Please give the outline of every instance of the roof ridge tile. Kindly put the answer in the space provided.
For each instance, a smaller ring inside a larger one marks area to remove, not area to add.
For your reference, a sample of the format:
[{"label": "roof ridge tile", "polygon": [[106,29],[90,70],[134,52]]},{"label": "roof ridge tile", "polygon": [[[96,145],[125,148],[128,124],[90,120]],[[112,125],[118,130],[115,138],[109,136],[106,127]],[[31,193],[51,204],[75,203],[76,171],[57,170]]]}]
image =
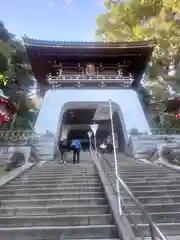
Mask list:
[{"label": "roof ridge tile", "polygon": [[74,46],[74,47],[83,45],[87,46],[89,46],[87,45],[96,47],[100,46],[109,47],[115,46],[117,47],[124,46],[129,47],[127,46],[132,46],[136,47],[141,46],[148,47],[152,46],[152,47],[156,44],[155,39],[151,40],[138,41],[120,42],[114,41],[110,42],[96,41],[67,41],[49,40],[42,40],[35,38],[24,37],[23,40],[25,45],[29,45],[45,46],[68,46]]}]

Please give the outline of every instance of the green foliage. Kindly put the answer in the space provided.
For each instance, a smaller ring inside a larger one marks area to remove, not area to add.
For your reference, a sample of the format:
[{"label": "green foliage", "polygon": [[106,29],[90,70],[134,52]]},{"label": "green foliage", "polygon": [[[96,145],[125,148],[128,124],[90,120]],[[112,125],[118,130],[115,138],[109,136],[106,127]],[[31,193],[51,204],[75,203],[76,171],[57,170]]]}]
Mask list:
[{"label": "green foliage", "polygon": [[155,81],[150,81],[148,85],[148,88],[151,93],[152,97],[152,99],[154,102],[158,102],[169,98],[171,97],[171,95],[168,89],[168,84],[164,81],[162,79],[158,79]]},{"label": "green foliage", "polygon": [[[134,0],[118,1],[106,0],[105,4],[107,11],[97,17],[97,25],[98,27],[95,33],[98,40],[111,41],[126,41],[151,40],[155,38],[157,42],[152,58],[152,63],[148,70],[150,81],[147,88],[152,95],[154,101],[161,101],[171,96],[167,83],[162,80],[167,74],[167,68],[172,58],[178,66],[180,59],[180,21],[173,20],[172,13],[176,12],[180,12],[180,0]],[[146,97],[142,91],[138,91],[140,98],[146,105]],[[176,82],[180,87],[180,69],[176,75]],[[158,76],[163,77],[160,82]]]},{"label": "green foliage", "polygon": [[170,129],[174,128],[175,129],[179,129],[180,127],[180,119],[177,119],[175,115],[171,114],[168,114],[164,115],[164,122],[161,127],[165,129]]},{"label": "green foliage", "polygon": [[[152,101],[161,101],[172,96],[169,90],[168,85],[164,80],[167,75],[167,67],[172,59],[178,65],[180,61],[180,21],[175,20],[173,17],[173,13],[180,13],[180,0],[133,0],[119,1],[105,0],[105,6],[108,10],[103,14],[99,15],[97,18],[97,25],[98,27],[95,33],[98,40],[111,41],[120,41],[149,40],[156,39],[157,43],[152,56],[152,63],[148,70],[150,79],[147,87],[152,96]],[[166,127],[180,127],[180,120],[178,120],[173,116],[166,116]],[[139,88],[138,92],[141,102],[148,105],[147,97],[145,91]],[[180,64],[176,76],[176,82],[180,87]]]},{"label": "green foliage", "polygon": [[140,100],[144,109],[147,109],[149,106],[151,99],[151,97],[149,93],[146,88],[145,88],[140,85],[140,86],[137,91],[139,95]]},{"label": "green foliage", "polygon": [[30,66],[27,57],[26,52],[23,45],[21,41],[17,40],[14,35],[10,34],[1,21],[0,23],[0,87],[6,95],[8,95],[10,100],[15,104],[18,110],[18,114],[15,125],[20,125],[26,126],[29,119],[32,120],[37,119],[31,115],[33,115],[30,110],[35,107],[32,105],[30,106],[28,102],[28,97],[29,88],[33,86],[34,82],[32,76],[32,72],[29,66]]},{"label": "green foliage", "polygon": [[7,59],[1,52],[0,55],[0,72],[4,72],[8,70],[8,64]]},{"label": "green foliage", "polygon": [[180,13],[180,1],[174,0],[128,0],[123,3],[116,1],[107,0],[106,3],[108,10],[105,14],[102,14],[97,17],[97,22],[98,28],[96,32],[97,39],[102,39],[110,41],[124,41],[143,40],[147,40],[155,38],[157,39],[157,45],[154,51],[153,56],[153,63],[157,64],[161,66],[167,66],[171,57],[179,61],[180,55],[179,56],[180,47],[180,43],[179,39],[180,33],[180,24],[176,21],[169,17],[171,13],[175,11]]},{"label": "green foliage", "polygon": [[4,75],[5,74],[0,73],[0,86],[6,86],[8,82]]}]

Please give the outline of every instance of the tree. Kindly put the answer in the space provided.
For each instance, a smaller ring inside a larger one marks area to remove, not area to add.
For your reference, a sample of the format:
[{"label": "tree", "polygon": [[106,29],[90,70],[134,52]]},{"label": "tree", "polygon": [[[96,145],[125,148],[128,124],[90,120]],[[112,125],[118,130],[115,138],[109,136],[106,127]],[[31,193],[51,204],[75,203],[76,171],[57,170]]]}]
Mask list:
[{"label": "tree", "polygon": [[[22,120],[27,127],[28,120],[32,114],[31,110],[36,106],[29,105],[29,100],[28,98],[29,90],[34,84],[34,80],[28,59],[26,55],[26,52],[22,43],[20,40],[16,39],[14,35],[9,33],[2,22],[0,22],[0,89],[4,91],[5,94],[9,96],[10,101],[14,103],[17,107],[16,122],[15,126],[19,124]],[[32,116],[31,119],[32,121]]]},{"label": "tree", "polygon": [[[180,0],[128,0],[124,1],[112,0],[105,0],[105,5],[107,10],[106,13],[102,14],[97,17],[97,23],[98,27],[95,33],[98,40],[111,41],[123,41],[144,40],[149,40],[156,39],[157,43],[152,56],[152,61],[147,70],[149,74],[150,81],[145,85],[152,98],[149,97],[147,102],[147,95],[145,89],[141,86],[137,91],[143,106],[147,107],[151,100],[156,101],[164,100],[172,96],[169,86],[166,81],[167,77],[169,64],[174,64],[178,70],[174,78],[177,84],[175,88],[176,92],[179,91],[177,85],[180,85],[180,32],[180,22],[177,17],[176,13],[180,13]],[[170,118],[167,117],[168,121],[173,122]]]},{"label": "tree", "polygon": [[105,5],[107,9],[107,12],[98,16],[97,21],[98,28],[96,31],[96,36],[98,39],[102,39],[106,41],[122,41],[143,40],[147,40],[155,38],[157,39],[157,44],[154,51],[152,60],[151,73],[153,78],[155,79],[157,75],[162,75],[166,71],[170,61],[174,60],[177,65],[180,60],[180,43],[179,39],[180,33],[180,26],[179,21],[177,21],[172,17],[172,13],[176,12],[180,12],[180,0],[128,0],[121,4],[122,1],[118,1],[106,0]]}]

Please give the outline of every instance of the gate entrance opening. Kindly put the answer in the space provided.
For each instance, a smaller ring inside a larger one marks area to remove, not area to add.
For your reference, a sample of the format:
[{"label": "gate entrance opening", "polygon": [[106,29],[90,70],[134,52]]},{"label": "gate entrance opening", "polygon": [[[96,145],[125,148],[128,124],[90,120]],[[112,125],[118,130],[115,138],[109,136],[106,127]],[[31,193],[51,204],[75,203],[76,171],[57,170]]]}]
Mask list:
[{"label": "gate entrance opening", "polygon": [[[89,142],[88,131],[92,131],[90,125],[94,124],[98,124],[98,127],[96,135],[97,147],[99,147],[102,142],[109,136],[107,135],[112,135],[111,123],[110,119],[106,120],[97,121],[93,121],[93,118],[96,111],[97,107],[95,108],[90,108],[92,109],[87,108],[69,109],[63,114],[59,137],[59,140],[65,137],[70,142],[74,139],[78,139],[81,141],[83,149],[89,149]],[[116,147],[118,151],[123,151],[125,146],[125,139],[123,131],[121,122],[119,116],[117,112],[114,112],[113,117],[114,128],[115,136]],[[92,135],[92,139],[93,141],[93,137]]]}]

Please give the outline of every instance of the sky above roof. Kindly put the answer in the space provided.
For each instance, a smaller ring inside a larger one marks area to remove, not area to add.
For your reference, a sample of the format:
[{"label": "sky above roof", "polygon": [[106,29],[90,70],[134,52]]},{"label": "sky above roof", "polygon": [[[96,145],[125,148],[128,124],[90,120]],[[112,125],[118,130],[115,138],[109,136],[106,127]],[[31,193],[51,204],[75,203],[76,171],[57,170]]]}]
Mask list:
[{"label": "sky above roof", "polygon": [[96,28],[96,16],[101,13],[105,11],[104,4],[104,0],[30,0],[5,0],[1,2],[0,15],[0,20],[2,20],[9,31],[17,35],[17,37],[21,37],[25,35],[29,37],[43,39],[48,40],[81,41],[90,41],[94,40],[94,31]]}]

